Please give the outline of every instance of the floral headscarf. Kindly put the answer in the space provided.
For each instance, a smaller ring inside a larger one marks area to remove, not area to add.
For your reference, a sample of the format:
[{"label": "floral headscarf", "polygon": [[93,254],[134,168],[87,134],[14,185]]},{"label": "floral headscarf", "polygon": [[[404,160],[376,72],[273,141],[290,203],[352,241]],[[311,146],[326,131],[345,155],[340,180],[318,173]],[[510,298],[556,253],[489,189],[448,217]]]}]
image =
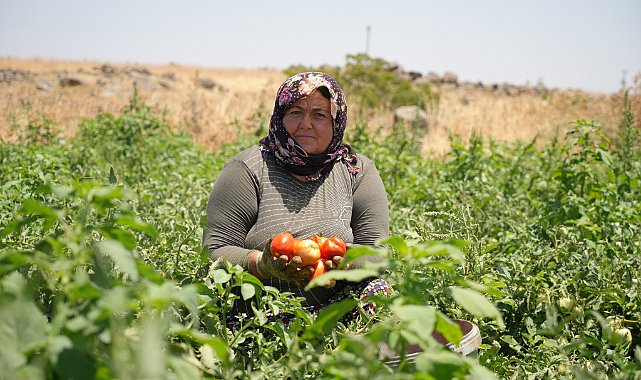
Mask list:
[{"label": "floral headscarf", "polygon": [[[260,150],[274,152],[277,162],[293,174],[306,176],[309,181],[315,181],[330,172],[336,162],[342,161],[353,174],[358,173],[357,159],[354,150],[347,144],[343,142],[344,133],[347,122],[347,107],[342,90],[333,78],[326,74],[318,72],[308,72],[295,75],[285,81],[278,91],[270,123],[268,136],[260,140]],[[297,101],[308,96],[318,87],[326,87],[329,91],[330,96],[331,114],[333,125],[333,137],[328,147],[322,154],[307,154],[287,131],[282,122],[288,108]]]}]

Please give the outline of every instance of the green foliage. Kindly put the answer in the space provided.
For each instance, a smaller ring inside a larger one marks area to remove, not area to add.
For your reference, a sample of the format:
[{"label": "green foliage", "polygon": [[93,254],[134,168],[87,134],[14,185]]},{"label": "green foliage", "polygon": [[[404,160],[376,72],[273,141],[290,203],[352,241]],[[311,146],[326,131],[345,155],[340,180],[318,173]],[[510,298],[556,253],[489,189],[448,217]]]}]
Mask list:
[{"label": "green foliage", "polygon": [[12,132],[17,136],[18,143],[25,144],[52,144],[59,138],[61,131],[54,128],[57,124],[52,120],[48,118],[44,115],[38,112],[34,113],[32,109],[28,107],[27,112],[28,121],[26,125],[19,124],[15,117],[10,117],[11,123],[10,123]]},{"label": "green foliage", "polygon": [[314,71],[323,71],[336,79],[350,101],[359,105],[363,110],[383,108],[388,109],[406,105],[416,105],[423,109],[437,106],[439,101],[439,94],[432,91],[430,85],[424,85],[419,88],[413,88],[411,81],[399,78],[390,69],[390,64],[382,58],[373,58],[363,53],[352,55],[347,55],[345,69],[331,68],[319,68],[307,67],[298,65],[285,70],[286,74],[291,76],[301,72]]},{"label": "green foliage", "polygon": [[[422,160],[416,138],[397,125],[390,139],[380,140],[361,122],[348,128],[348,139],[355,149],[374,160],[389,193],[391,237],[381,242],[380,248],[359,247],[348,252],[347,262],[366,254],[381,255],[386,279],[394,287],[392,296],[340,302],[314,316],[301,307],[300,300],[265,285],[241,268],[224,262],[210,263],[201,241],[207,197],[219,170],[235,154],[256,142],[258,136],[239,136],[239,142],[211,154],[192,144],[190,136],[172,128],[135,98],[122,116],[104,114],[81,124],[82,133],[63,145],[38,140],[28,144],[0,144],[0,378],[210,378],[439,379],[462,378],[569,378],[625,379],[641,377],[641,299],[638,282],[641,277],[641,195],[639,191],[641,154],[636,143],[638,134],[631,111],[625,114],[619,138],[612,147],[595,122],[578,120],[562,144],[553,143],[540,151],[533,142],[508,144],[475,136],[465,147],[453,136],[451,153],[443,160]],[[450,342],[460,341],[462,333],[448,318],[466,319],[480,326],[483,342],[477,362],[459,356],[435,342],[431,332],[440,331]],[[224,326],[233,299],[253,299],[255,317],[245,319],[238,329]],[[379,265],[357,270],[331,272],[314,281],[322,282],[331,277],[357,281],[379,272]],[[382,343],[401,355],[395,370],[378,357]],[[373,66],[384,63],[364,57],[354,58],[355,66]],[[410,345],[419,345],[424,351],[410,360],[406,353]],[[340,319],[354,308],[359,316],[349,324]],[[256,123],[264,127],[265,114],[257,113]],[[282,312],[289,316],[288,321],[271,317]]]}]

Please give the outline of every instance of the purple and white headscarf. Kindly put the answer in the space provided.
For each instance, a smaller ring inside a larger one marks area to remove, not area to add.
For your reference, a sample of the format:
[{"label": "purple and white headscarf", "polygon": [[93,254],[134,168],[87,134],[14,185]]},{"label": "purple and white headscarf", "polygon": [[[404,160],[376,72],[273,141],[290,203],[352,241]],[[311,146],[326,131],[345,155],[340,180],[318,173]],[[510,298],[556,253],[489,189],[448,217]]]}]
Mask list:
[{"label": "purple and white headscarf", "polygon": [[[334,79],[328,75],[320,72],[307,72],[292,76],[283,83],[278,91],[270,123],[268,136],[260,140],[260,150],[274,152],[277,162],[293,174],[305,176],[310,181],[315,181],[330,172],[335,163],[342,161],[351,173],[358,173],[359,169],[355,152],[352,147],[342,141],[347,122],[347,107],[343,92]],[[330,96],[331,114],[333,125],[333,137],[328,147],[323,153],[315,154],[307,154],[287,131],[282,122],[288,108],[297,101],[308,96],[318,87],[325,87],[329,90]]]}]

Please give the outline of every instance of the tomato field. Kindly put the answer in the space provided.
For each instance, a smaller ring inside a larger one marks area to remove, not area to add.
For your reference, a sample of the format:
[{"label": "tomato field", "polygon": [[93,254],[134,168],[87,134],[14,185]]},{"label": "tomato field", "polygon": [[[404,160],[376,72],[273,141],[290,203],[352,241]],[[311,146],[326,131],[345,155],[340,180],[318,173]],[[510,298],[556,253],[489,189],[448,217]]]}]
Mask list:
[{"label": "tomato field", "polygon": [[[313,317],[300,306],[300,301],[266,286],[241,268],[221,262],[211,263],[201,241],[206,204],[210,190],[224,163],[266,133],[266,118],[257,118],[255,135],[239,134],[237,142],[209,153],[134,97],[121,115],[102,114],[81,123],[78,133],[67,142],[57,137],[54,123],[41,116],[20,127],[20,144],[0,144],[0,379],[165,379],[305,379],[448,379],[452,378],[559,379],[641,379],[641,159],[639,128],[630,109],[624,115],[617,136],[604,136],[597,121],[577,120],[568,134],[540,149],[534,141],[510,143],[476,137],[464,145],[453,136],[451,153],[441,159],[423,159],[411,132],[399,125],[384,140],[362,123],[352,122],[345,139],[359,152],[375,161],[389,194],[391,236],[380,249],[360,248],[347,251],[347,262],[365,253],[384,255],[384,276],[395,290],[390,298],[341,301]],[[461,331],[448,318],[466,319],[479,326],[483,342],[476,360],[464,358],[437,343],[430,334],[436,329],[452,342],[461,340]],[[254,298],[255,317],[246,319],[240,329],[228,330],[223,322],[233,298]],[[379,359],[379,342],[398,349],[402,360],[394,370]],[[326,274],[354,281],[379,272],[379,266]],[[419,344],[423,350],[410,364],[402,354],[410,344]],[[361,312],[358,320],[343,324],[340,318],[355,307]],[[269,318],[269,314],[283,311],[289,320]],[[375,304],[375,315],[367,311],[369,301]]]}]

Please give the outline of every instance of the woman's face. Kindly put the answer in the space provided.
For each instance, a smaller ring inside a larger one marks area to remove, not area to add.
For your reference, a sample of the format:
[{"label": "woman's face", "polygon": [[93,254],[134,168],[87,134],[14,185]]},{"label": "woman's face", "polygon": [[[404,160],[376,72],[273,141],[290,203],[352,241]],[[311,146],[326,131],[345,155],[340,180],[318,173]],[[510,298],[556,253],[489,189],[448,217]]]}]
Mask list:
[{"label": "woman's face", "polygon": [[282,120],[282,122],[287,131],[302,148],[309,154],[323,153],[327,148],[331,142],[333,137],[333,124],[331,116],[331,107],[329,99],[325,98],[320,92],[315,90],[308,96],[293,103],[287,110]]}]

